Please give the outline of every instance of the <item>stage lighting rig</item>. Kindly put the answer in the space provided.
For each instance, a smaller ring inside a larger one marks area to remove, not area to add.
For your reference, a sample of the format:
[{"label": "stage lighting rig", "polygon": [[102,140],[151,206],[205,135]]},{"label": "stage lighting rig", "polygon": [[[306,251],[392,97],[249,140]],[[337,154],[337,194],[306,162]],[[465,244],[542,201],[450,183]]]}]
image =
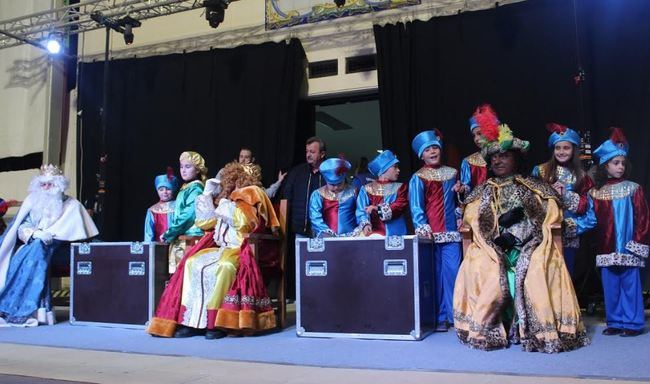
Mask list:
[{"label": "stage lighting rig", "polygon": [[111,29],[122,34],[124,38],[125,43],[128,45],[132,44],[134,39],[133,28],[139,27],[141,26],[141,22],[127,15],[123,18],[117,19],[105,16],[100,11],[95,11],[90,14],[90,18],[99,24]]},{"label": "stage lighting rig", "polygon": [[212,28],[216,28],[223,22],[225,15],[225,10],[228,6],[230,1],[228,0],[204,0],[203,4],[205,8],[205,15],[206,19],[209,23]]},{"label": "stage lighting rig", "polygon": [[60,53],[63,45],[63,37],[61,33],[57,32],[52,32],[49,36],[45,43],[46,48],[49,53],[55,55]]}]

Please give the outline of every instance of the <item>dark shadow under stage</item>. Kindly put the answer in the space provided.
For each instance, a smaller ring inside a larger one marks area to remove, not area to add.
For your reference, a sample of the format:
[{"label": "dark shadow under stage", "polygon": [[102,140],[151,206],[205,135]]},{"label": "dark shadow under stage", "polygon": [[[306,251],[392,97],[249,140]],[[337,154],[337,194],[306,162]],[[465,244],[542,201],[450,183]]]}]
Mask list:
[{"label": "dark shadow under stage", "polygon": [[488,352],[470,349],[458,343],[454,332],[432,334],[421,341],[388,341],[370,340],[301,338],[297,337],[293,326],[279,332],[261,336],[247,337],[229,337],[218,340],[206,340],[202,337],[182,339],[167,339],[150,337],[145,331],[91,326],[73,326],[66,322],[29,329],[19,328],[0,328],[0,343],[9,343],[67,348],[173,356],[189,356],[210,359],[324,367],[451,372],[507,374],[511,375],[650,380],[650,365],[647,360],[650,355],[650,333],[631,338],[601,335],[603,324],[592,318],[585,319],[592,342],[590,346],[575,351],[553,355],[523,352],[517,344],[508,349]]}]

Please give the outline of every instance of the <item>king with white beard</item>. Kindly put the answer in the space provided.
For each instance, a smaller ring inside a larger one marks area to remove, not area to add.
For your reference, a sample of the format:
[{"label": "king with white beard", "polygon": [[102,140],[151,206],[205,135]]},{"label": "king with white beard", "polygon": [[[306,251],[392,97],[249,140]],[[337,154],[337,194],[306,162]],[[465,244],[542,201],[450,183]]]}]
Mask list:
[{"label": "king with white beard", "polygon": [[58,167],[51,165],[42,165],[40,172],[30,183],[28,195],[10,226],[0,239],[0,326],[36,326],[39,322],[36,317],[37,311],[42,307],[46,312],[46,320],[53,318],[45,290],[47,286],[47,271],[52,254],[62,243],[83,240],[97,235],[98,231],[84,207],[75,199],[64,194],[69,182]]}]

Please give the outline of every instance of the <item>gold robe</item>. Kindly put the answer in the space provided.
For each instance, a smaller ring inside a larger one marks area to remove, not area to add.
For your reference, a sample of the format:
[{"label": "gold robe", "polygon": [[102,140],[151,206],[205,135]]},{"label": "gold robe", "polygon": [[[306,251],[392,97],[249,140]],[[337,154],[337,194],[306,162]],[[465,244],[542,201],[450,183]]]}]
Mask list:
[{"label": "gold robe", "polygon": [[[532,179],[516,176],[507,181],[492,178],[472,192],[468,197],[464,213],[464,225],[472,228],[472,242],[467,249],[457,277],[454,293],[454,316],[456,332],[461,342],[473,348],[489,350],[507,347],[510,342],[521,343],[524,350],[552,353],[572,350],[588,344],[584,326],[580,318],[580,311],[572,283],[564,262],[562,249],[558,249],[552,240],[551,224],[562,222],[562,212],[558,205],[558,198],[551,186]],[[521,246],[521,251],[515,267],[514,317],[511,324],[503,324],[503,316],[508,306],[512,306],[512,300],[508,286],[505,255],[492,241],[499,235],[498,216],[506,199],[517,201],[524,209],[526,220],[530,225],[526,241]]]}]

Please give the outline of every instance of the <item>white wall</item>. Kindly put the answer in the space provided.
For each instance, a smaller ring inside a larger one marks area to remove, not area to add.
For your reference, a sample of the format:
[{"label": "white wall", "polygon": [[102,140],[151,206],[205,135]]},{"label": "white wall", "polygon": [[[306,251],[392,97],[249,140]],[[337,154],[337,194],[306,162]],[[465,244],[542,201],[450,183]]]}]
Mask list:
[{"label": "white wall", "polygon": [[[44,150],[45,136],[47,121],[47,106],[49,94],[48,83],[48,59],[43,51],[28,44],[0,50],[0,158],[19,157]],[[11,172],[0,172],[0,198],[24,200],[29,181],[37,173],[36,169]],[[0,1],[0,16],[3,20],[51,8],[51,0]],[[12,207],[6,217],[10,218],[18,210]]]}]

